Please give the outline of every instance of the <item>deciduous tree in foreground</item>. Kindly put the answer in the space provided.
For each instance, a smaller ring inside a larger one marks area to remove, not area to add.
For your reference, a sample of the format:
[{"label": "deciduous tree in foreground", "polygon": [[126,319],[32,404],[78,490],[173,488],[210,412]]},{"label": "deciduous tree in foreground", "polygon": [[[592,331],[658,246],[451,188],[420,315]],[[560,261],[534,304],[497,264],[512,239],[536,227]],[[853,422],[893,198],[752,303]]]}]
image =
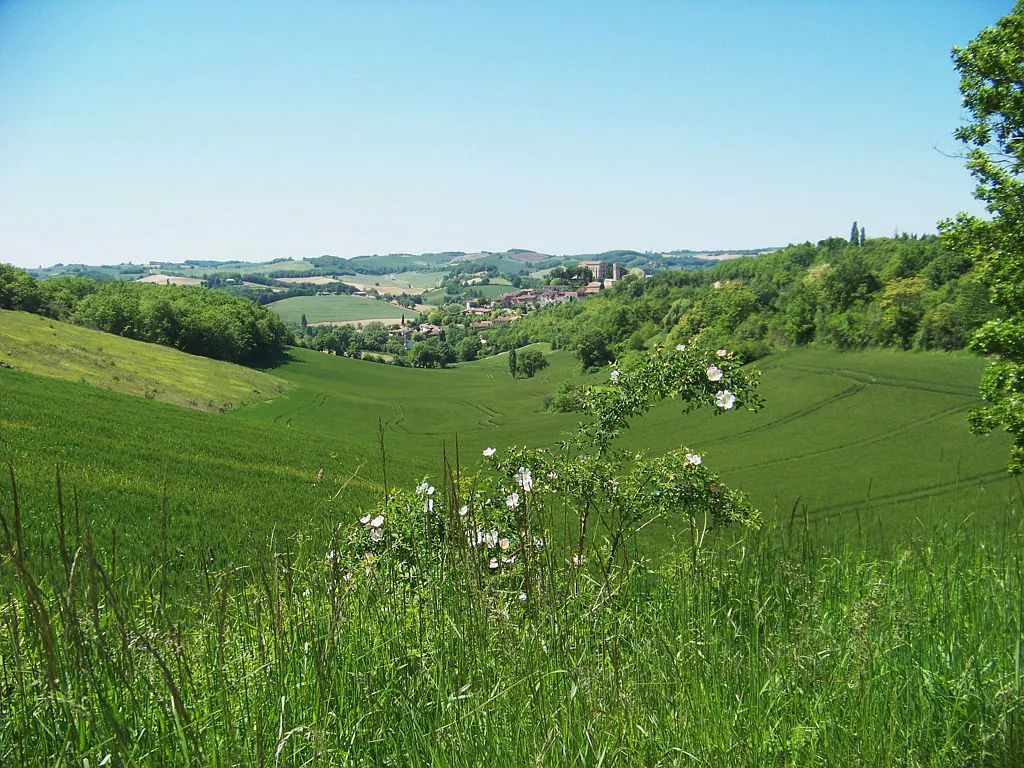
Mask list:
[{"label": "deciduous tree in foreground", "polygon": [[942,224],[944,235],[953,248],[976,259],[999,317],[984,324],[974,335],[972,346],[993,358],[982,377],[980,390],[986,404],[971,412],[970,421],[974,432],[985,433],[1004,428],[1014,439],[1008,466],[1011,472],[1018,473],[1024,468],[1024,280],[1024,90],[1024,0],[994,26],[984,30],[965,47],[953,50],[953,61],[961,76],[960,87],[964,108],[971,114],[970,122],[958,129],[955,136],[969,148],[966,166],[977,181],[975,196],[984,203],[992,219],[986,220],[964,214]]}]

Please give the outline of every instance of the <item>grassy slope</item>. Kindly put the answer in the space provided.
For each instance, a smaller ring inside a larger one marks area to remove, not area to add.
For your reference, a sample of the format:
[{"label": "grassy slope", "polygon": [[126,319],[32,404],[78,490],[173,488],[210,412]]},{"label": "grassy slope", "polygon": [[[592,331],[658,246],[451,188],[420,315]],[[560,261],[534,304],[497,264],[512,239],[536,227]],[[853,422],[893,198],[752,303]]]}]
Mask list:
[{"label": "grassy slope", "polygon": [[577,416],[544,411],[544,397],[576,369],[575,360],[565,351],[550,355],[550,367],[532,379],[511,380],[507,372],[507,358],[504,354],[448,370],[403,368],[373,364],[295,348],[292,361],[279,370],[295,387],[277,399],[235,411],[230,418],[251,421],[269,421],[320,434],[348,436],[375,443],[379,422],[385,426],[390,451],[399,467],[410,463],[420,469],[439,465],[442,444],[459,438],[464,454],[474,457],[487,445],[549,444],[578,422]]},{"label": "grassy slope", "polygon": [[[369,504],[380,479],[375,446],[361,439],[311,434],[267,424],[257,424],[132,397],[77,383],[0,369],[0,462],[13,462],[30,537],[54,536],[54,479],[58,464],[63,474],[66,500],[71,507],[72,490],[101,542],[108,542],[116,528],[120,551],[133,560],[155,556],[159,550],[161,495],[166,476],[170,515],[170,550],[185,573],[213,551],[213,566],[247,559],[254,545],[263,547],[274,531],[282,538],[301,530],[316,532],[325,542],[343,507]],[[356,466],[363,466],[360,475],[333,504],[328,501]],[[9,513],[9,484],[0,483],[0,507]],[[325,467],[325,479],[317,489],[313,485],[319,467]]]},{"label": "grassy slope", "polygon": [[509,284],[489,284],[487,285],[477,285],[471,286],[472,290],[480,291],[486,299],[491,299],[514,290]]},{"label": "grassy slope", "polygon": [[626,445],[664,449],[677,440],[701,451],[711,466],[729,482],[745,488],[763,511],[788,516],[796,503],[814,526],[878,528],[880,518],[889,527],[929,518],[953,508],[975,510],[984,516],[1000,520],[1008,498],[1019,498],[1019,487],[1004,470],[1009,441],[1005,435],[971,436],[966,425],[966,413],[977,401],[977,382],[984,362],[970,354],[904,353],[883,349],[851,354],[801,348],[760,360],[765,408],[760,413],[715,414],[701,411],[681,421],[672,403],[663,404],[627,435]]},{"label": "grassy slope", "polygon": [[[983,362],[971,355],[913,354],[884,351],[845,354],[804,348],[776,355],[761,362],[764,411],[720,414],[704,411],[681,417],[678,404],[668,402],[658,407],[624,436],[623,447],[663,451],[685,444],[703,453],[709,464],[728,482],[745,488],[763,511],[788,515],[796,502],[817,525],[855,526],[860,512],[862,525],[877,526],[877,515],[899,524],[962,504],[999,519],[1006,499],[1017,494],[1017,486],[1002,468],[1008,443],[1005,436],[971,437],[964,416],[976,400],[976,385]],[[397,440],[394,460],[428,468],[436,462],[441,442],[458,432],[465,455],[473,457],[486,445],[549,444],[577,423],[577,416],[543,411],[544,399],[564,378],[575,375],[576,363],[564,350],[549,355],[551,367],[534,379],[513,381],[507,374],[505,354],[463,366],[455,371],[386,368],[302,351],[280,371],[296,387],[274,401],[237,411],[231,418],[270,420],[328,434],[374,435],[378,419]]]},{"label": "grassy slope", "polygon": [[414,315],[414,311],[376,299],[345,295],[330,295],[328,296],[298,296],[271,303],[267,306],[278,314],[283,321],[296,324],[300,322],[303,313],[309,323],[320,322],[383,319],[399,317],[403,314]]},{"label": "grassy slope", "polygon": [[[443,449],[453,450],[457,434],[463,463],[475,461],[484,446],[548,445],[576,424],[577,416],[543,411],[544,397],[575,372],[575,362],[566,351],[550,354],[551,367],[532,380],[511,380],[504,354],[453,370],[402,369],[295,350],[294,359],[276,372],[293,386],[273,401],[254,403],[224,416],[192,412],[71,383],[0,370],[5,397],[0,400],[0,441],[4,456],[12,459],[37,510],[51,506],[53,466],[60,459],[91,514],[109,525],[133,528],[129,546],[149,550],[158,530],[159,487],[167,470],[173,515],[183,515],[171,538],[189,556],[202,547],[242,549],[248,531],[263,539],[274,529],[285,538],[301,530],[325,540],[334,521],[351,518],[370,501],[381,478],[377,444],[378,424],[385,426],[390,483],[408,485],[428,473],[437,478]],[[972,357],[876,352],[847,355],[801,349],[763,361],[766,408],[760,413],[679,415],[676,403],[659,407],[629,433],[623,444],[658,451],[686,444],[704,453],[708,465],[729,482],[744,486],[766,513],[786,516],[799,498],[814,526],[830,521],[848,529],[860,521],[871,531],[944,515],[949,508],[967,509],[989,519],[1002,519],[1006,500],[1017,488],[1002,471],[1006,439],[969,437],[964,420],[981,362]],[[327,498],[353,472],[359,477],[335,503]],[[310,487],[318,467],[327,468],[322,489]]]},{"label": "grassy slope", "polygon": [[190,355],[168,347],[136,341],[26,313],[0,311],[0,359],[20,370],[52,377],[84,382],[104,388],[136,395],[148,395],[171,404],[215,408],[278,395],[288,384],[279,377],[228,363]]},{"label": "grassy slope", "polygon": [[409,271],[386,275],[363,275],[359,276],[364,283],[368,283],[377,287],[382,291],[387,291],[392,288],[417,289],[427,289],[437,285],[443,277],[445,273],[433,271],[422,272],[416,271]]}]

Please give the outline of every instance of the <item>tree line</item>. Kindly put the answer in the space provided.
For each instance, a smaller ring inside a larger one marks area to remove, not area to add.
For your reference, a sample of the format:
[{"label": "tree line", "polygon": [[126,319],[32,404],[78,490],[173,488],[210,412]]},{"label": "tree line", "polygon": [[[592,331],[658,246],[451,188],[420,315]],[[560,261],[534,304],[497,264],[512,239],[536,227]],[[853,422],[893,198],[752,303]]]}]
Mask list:
[{"label": "tree line", "polygon": [[250,300],[207,288],[114,281],[100,282],[84,277],[58,278],[38,281],[26,272],[5,264],[0,264],[0,309],[27,311],[126,337],[176,348],[188,353],[243,364],[269,363],[282,357],[291,335],[274,312]]}]

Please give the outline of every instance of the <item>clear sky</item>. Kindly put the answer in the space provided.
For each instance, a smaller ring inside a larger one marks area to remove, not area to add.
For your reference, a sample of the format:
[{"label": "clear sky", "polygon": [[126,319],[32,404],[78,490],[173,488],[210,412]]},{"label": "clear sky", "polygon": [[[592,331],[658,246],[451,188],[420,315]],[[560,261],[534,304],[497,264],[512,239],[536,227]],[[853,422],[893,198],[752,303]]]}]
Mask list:
[{"label": "clear sky", "polygon": [[949,52],[1012,9],[1012,0],[760,0],[420,2],[116,0],[0,0],[0,260],[20,265],[199,259],[241,259],[519,248],[566,254],[628,248],[644,250],[746,248],[847,235],[855,218],[873,235],[934,231],[937,220],[961,210],[980,211],[951,133],[964,120]]}]

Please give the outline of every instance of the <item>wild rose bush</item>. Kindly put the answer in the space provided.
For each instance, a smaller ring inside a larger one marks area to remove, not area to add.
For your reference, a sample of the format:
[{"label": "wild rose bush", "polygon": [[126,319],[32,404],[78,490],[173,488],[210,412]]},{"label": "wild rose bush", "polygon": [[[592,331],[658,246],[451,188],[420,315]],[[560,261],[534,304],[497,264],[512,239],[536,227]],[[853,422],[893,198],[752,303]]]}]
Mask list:
[{"label": "wild rose bush", "polygon": [[[604,587],[630,570],[629,544],[641,529],[659,519],[675,530],[689,531],[691,544],[697,550],[708,531],[734,522],[754,528],[760,519],[744,493],[727,487],[704,463],[698,450],[684,446],[660,456],[614,450],[613,442],[632,421],[666,398],[679,399],[684,413],[707,406],[721,413],[741,408],[758,410],[757,372],[746,370],[731,352],[679,346],[655,350],[628,368],[613,367],[606,384],[579,387],[572,398],[585,421],[554,449],[519,447],[486,449],[472,472],[449,466],[438,480],[425,479],[413,490],[390,489],[379,507],[338,533],[327,563],[349,582],[382,567],[412,583],[425,583],[453,567],[468,568],[479,576],[478,583],[505,601],[531,602],[555,581],[583,570]],[[556,519],[562,523],[557,535],[552,535]]]}]

